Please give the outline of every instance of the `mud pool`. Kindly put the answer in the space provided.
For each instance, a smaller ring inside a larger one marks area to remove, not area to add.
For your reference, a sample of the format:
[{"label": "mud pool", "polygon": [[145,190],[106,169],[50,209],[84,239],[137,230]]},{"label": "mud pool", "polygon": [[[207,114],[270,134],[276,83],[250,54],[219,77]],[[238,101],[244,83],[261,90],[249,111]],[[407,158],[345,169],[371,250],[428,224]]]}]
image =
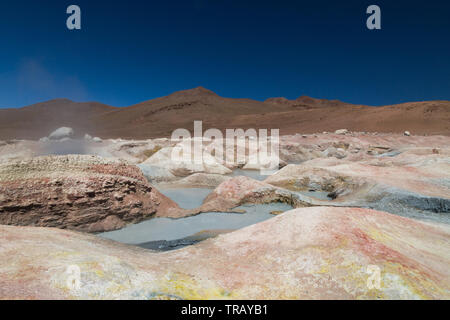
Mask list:
[{"label": "mud pool", "polygon": [[293,208],[289,205],[281,203],[271,203],[273,204],[255,205],[248,205],[237,207],[247,212],[245,213],[236,213],[214,212],[203,213],[198,215],[180,219],[160,218],[156,218],[136,224],[130,225],[120,230],[99,234],[99,236],[124,243],[137,245],[154,241],[171,241],[186,238],[207,230],[235,230],[273,218],[272,211],[286,211]]}]

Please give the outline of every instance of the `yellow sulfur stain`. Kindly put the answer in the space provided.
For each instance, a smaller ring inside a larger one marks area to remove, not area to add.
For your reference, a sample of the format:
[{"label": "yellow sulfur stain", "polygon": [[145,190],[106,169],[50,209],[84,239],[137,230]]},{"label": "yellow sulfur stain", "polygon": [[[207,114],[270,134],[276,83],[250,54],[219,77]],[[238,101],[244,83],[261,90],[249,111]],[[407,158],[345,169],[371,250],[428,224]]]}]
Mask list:
[{"label": "yellow sulfur stain", "polygon": [[381,242],[386,245],[388,243],[392,241],[393,239],[392,237],[385,233],[379,232],[381,231],[375,228],[369,228],[367,235],[374,240]]},{"label": "yellow sulfur stain", "polygon": [[100,270],[98,269],[94,271],[98,277],[104,277],[104,273],[103,270]]},{"label": "yellow sulfur stain", "polygon": [[[407,291],[408,291],[417,298],[422,299],[432,299],[437,296],[450,298],[449,293],[438,285],[422,274],[414,269],[408,268],[400,264],[396,263],[386,262],[383,268],[383,271],[388,274],[394,274],[400,277],[403,285]],[[384,280],[384,277],[381,285],[387,287],[388,283],[387,285]],[[434,295],[430,295],[431,292]]]},{"label": "yellow sulfur stain", "polygon": [[328,260],[324,260],[322,263],[322,264],[320,269],[316,271],[316,273],[323,274],[328,274],[330,273],[330,269],[329,267],[331,262]]},{"label": "yellow sulfur stain", "polygon": [[123,285],[120,284],[116,284],[111,286],[107,289],[108,293],[109,293],[113,295],[115,294],[119,294],[127,290],[129,288],[127,288]]},{"label": "yellow sulfur stain", "polygon": [[176,274],[171,274],[170,276],[166,276],[165,281],[162,281],[159,286],[161,291],[187,300],[229,299],[235,298],[234,294],[228,291],[223,288],[217,286],[209,287],[205,287],[201,286],[194,280],[190,276],[178,273]]},{"label": "yellow sulfur stain", "polygon": [[61,251],[57,252],[51,253],[51,257],[54,258],[63,258],[68,257],[77,256],[81,255],[80,252],[70,251]]}]

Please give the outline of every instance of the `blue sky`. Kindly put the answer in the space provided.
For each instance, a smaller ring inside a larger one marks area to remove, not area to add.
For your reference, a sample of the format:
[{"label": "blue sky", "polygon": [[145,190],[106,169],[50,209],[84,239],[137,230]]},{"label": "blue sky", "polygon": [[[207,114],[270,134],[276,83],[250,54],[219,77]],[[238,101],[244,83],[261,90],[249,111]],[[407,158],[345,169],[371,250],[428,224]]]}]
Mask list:
[{"label": "blue sky", "polygon": [[[263,100],[269,97],[283,96],[292,99],[305,95],[321,98],[336,99],[359,104],[380,105],[422,100],[450,99],[450,1],[425,1],[306,1],[186,0],[182,1],[94,0],[49,0],[31,1],[0,3],[0,107],[18,107],[55,98],[67,98],[77,101],[98,101],[116,106],[126,106],[188,88],[203,86],[223,96]],[[69,31],[66,27],[66,8],[72,4],[80,5],[82,12],[82,31]],[[372,4],[379,4],[382,12],[382,30],[371,31],[366,28],[366,8]]]}]

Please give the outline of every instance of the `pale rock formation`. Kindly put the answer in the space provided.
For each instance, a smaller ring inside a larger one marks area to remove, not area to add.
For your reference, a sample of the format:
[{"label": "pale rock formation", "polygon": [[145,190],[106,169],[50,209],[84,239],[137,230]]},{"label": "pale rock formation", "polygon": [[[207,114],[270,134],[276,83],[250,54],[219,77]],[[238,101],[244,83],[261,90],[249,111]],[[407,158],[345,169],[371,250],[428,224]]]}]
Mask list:
[{"label": "pale rock formation", "polygon": [[[57,229],[0,226],[0,299],[15,299],[450,299],[450,230],[448,226],[438,226],[368,209],[320,207],[292,210],[264,222],[175,251],[161,253],[119,244],[90,235]],[[80,287],[77,291],[68,287],[68,265],[80,270]]]},{"label": "pale rock formation", "polygon": [[431,149],[428,155],[418,156],[409,154],[405,152],[393,158],[387,157],[380,157],[373,159],[356,162],[332,158],[316,159],[305,162],[300,165],[288,165],[264,181],[269,184],[294,191],[299,191],[311,189],[329,192],[331,197],[336,198],[330,205],[337,206],[351,206],[368,207],[403,215],[449,222],[448,215],[450,211],[450,197],[448,180],[450,180],[450,165],[440,153],[431,154]]},{"label": "pale rock formation", "polygon": [[245,176],[238,176],[227,180],[219,185],[216,189],[207,196],[199,210],[200,212],[217,211],[228,211],[243,204],[249,204],[279,202],[284,202],[296,207],[309,206],[308,199],[304,199],[296,197],[289,191],[271,185],[264,182],[255,180]]},{"label": "pale rock formation", "polygon": [[336,134],[341,135],[345,135],[349,133],[350,132],[346,129],[338,129],[340,130],[336,130],[335,133]]},{"label": "pale rock formation", "polygon": [[203,151],[203,155],[198,163],[194,158],[194,154],[190,154],[185,157],[180,152],[181,148],[169,147],[164,147],[144,162],[142,164],[168,168],[174,176],[184,177],[196,173],[202,172],[216,174],[227,174],[231,173],[231,170],[218,163],[213,156]]},{"label": "pale rock formation", "polygon": [[231,176],[215,174],[200,173],[196,173],[176,181],[173,181],[169,183],[165,183],[164,186],[184,187],[191,188],[214,188],[218,186],[222,183],[232,178]]}]

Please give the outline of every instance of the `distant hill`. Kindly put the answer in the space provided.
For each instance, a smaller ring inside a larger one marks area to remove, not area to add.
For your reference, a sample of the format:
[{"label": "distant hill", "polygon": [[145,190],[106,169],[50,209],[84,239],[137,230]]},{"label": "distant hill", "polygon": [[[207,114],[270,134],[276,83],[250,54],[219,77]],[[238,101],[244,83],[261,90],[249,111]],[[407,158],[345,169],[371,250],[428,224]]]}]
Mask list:
[{"label": "distant hill", "polygon": [[65,99],[52,100],[17,109],[0,109],[0,139],[38,139],[63,126],[73,127],[79,138],[86,133],[104,138],[132,138],[139,139],[170,136],[173,130],[180,128],[192,129],[194,120],[202,120],[204,129],[211,128],[255,128],[280,129],[281,134],[322,132],[346,128],[353,131],[390,132],[400,133],[407,130],[415,134],[435,134],[450,135],[450,101],[436,101],[414,102],[388,106],[377,107],[354,105],[336,100],[317,99],[304,96],[294,100],[283,98],[270,98],[263,102],[249,99],[235,99],[221,97],[209,90],[201,87],[177,92],[167,96],[143,102],[133,106],[118,108],[95,102],[78,103]]}]

